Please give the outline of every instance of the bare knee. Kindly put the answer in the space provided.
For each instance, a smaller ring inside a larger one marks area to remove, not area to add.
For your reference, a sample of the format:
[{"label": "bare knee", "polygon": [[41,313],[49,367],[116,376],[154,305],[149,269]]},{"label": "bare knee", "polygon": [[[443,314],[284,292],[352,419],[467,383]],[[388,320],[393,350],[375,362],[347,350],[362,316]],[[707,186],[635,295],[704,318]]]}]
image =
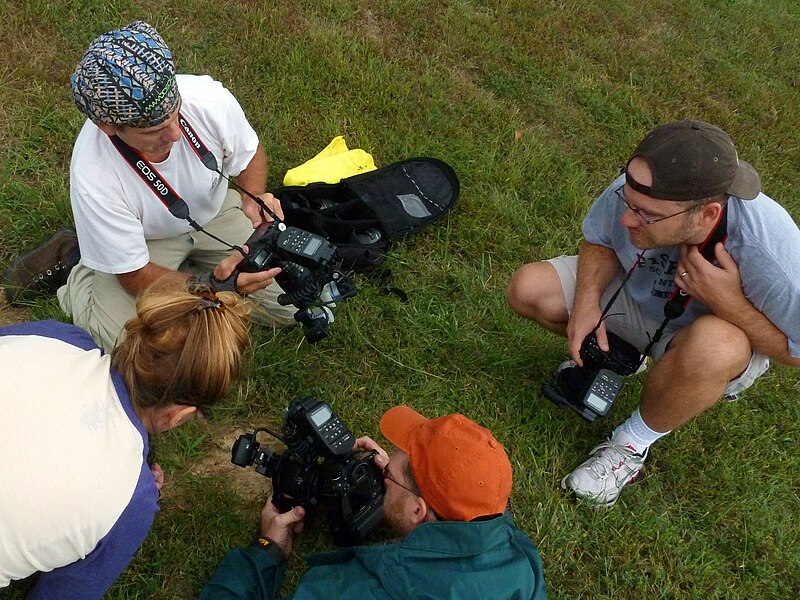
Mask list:
[{"label": "bare knee", "polygon": [[555,269],[550,263],[542,262],[525,264],[513,274],[506,293],[511,310],[524,317],[541,322],[555,323],[560,322],[566,323],[568,319],[568,312],[560,280]]},{"label": "bare knee", "polygon": [[711,378],[718,376],[726,381],[733,379],[746,369],[752,355],[752,348],[746,334],[738,327],[713,315],[704,315],[677,333],[670,350],[674,350],[686,370],[701,370],[705,376]]}]

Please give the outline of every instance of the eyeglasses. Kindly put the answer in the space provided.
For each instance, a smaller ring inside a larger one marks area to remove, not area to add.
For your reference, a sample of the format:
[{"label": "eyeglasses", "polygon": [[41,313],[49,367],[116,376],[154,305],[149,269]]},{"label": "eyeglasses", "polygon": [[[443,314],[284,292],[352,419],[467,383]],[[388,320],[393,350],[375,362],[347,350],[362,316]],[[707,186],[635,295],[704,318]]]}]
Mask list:
[{"label": "eyeglasses", "polygon": [[624,193],[624,185],[615,189],[614,193],[617,195],[618,199],[622,201],[628,210],[634,213],[640,220],[643,224],[650,225],[693,210],[697,206],[690,206],[689,208],[673,214],[661,217],[653,217],[647,214],[646,212],[632,206],[626,200]]},{"label": "eyeglasses", "polygon": [[423,497],[419,493],[413,490],[400,482],[392,476],[389,470],[389,466],[388,465],[382,470],[383,478],[391,481],[402,488],[408,491],[414,495],[419,497]]}]

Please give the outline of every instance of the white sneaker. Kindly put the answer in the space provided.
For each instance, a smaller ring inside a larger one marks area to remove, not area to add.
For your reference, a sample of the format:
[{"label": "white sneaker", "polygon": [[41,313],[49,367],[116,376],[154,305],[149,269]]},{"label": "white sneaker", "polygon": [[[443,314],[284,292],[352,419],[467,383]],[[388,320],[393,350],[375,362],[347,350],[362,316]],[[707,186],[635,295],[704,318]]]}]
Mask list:
[{"label": "white sneaker", "polygon": [[562,371],[569,368],[577,366],[577,362],[572,359],[568,359],[559,364],[554,373],[556,376]]},{"label": "white sneaker", "polygon": [[608,440],[595,447],[592,451],[592,457],[583,463],[561,481],[561,487],[572,491],[576,497],[589,501],[600,506],[610,507],[615,504],[624,486],[636,480],[639,476],[648,453],[639,454],[630,446],[619,446]]}]

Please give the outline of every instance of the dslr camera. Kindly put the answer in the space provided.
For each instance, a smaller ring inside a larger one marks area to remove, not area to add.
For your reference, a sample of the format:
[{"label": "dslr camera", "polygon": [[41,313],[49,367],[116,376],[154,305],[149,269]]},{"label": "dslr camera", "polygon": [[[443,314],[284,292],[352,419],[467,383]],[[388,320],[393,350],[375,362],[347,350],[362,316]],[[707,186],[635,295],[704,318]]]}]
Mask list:
[{"label": "dslr camera", "polygon": [[638,349],[612,332],[606,332],[610,350],[606,352],[599,347],[594,331],[584,339],[580,351],[583,367],[575,365],[560,369],[556,374],[555,380],[542,382],[542,390],[546,398],[558,406],[572,409],[589,422],[607,414],[622,388],[622,377],[635,373],[641,364],[642,358]]},{"label": "dslr camera", "polygon": [[[385,489],[382,470],[373,462],[377,452],[353,452],[355,438],[327,403],[319,402],[314,396],[292,401],[286,411],[281,436],[264,428],[239,436],[232,448],[232,464],[243,467],[256,465],[255,470],[262,475],[272,478],[273,502],[279,510],[286,511],[298,505],[303,506],[309,518],[320,509],[326,511],[334,543],[339,546],[359,545],[380,523]],[[265,432],[282,441],[287,447],[287,451],[280,454],[263,447],[256,441],[259,432]]]},{"label": "dslr camera", "polygon": [[245,243],[248,247],[248,253],[236,269],[243,272],[258,272],[278,267],[283,270],[275,279],[286,292],[276,298],[280,305],[295,305],[298,309],[293,318],[302,324],[304,336],[311,343],[315,343],[327,336],[329,323],[334,320],[328,305],[357,295],[357,288],[344,273],[334,267],[336,248],[323,237],[296,227],[289,226],[282,222],[269,222],[258,226]]}]

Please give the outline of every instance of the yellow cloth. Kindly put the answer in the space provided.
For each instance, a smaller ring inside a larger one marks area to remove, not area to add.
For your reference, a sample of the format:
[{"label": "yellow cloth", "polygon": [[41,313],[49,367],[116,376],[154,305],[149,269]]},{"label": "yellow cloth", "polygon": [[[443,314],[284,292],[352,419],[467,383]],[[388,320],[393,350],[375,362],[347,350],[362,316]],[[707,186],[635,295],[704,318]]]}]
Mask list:
[{"label": "yellow cloth", "polygon": [[344,178],[361,173],[371,171],[376,169],[373,158],[370,154],[360,149],[348,149],[343,136],[337,136],[320,152],[314,157],[301,165],[287,171],[283,181],[284,186],[303,186],[313,182],[337,183]]}]

